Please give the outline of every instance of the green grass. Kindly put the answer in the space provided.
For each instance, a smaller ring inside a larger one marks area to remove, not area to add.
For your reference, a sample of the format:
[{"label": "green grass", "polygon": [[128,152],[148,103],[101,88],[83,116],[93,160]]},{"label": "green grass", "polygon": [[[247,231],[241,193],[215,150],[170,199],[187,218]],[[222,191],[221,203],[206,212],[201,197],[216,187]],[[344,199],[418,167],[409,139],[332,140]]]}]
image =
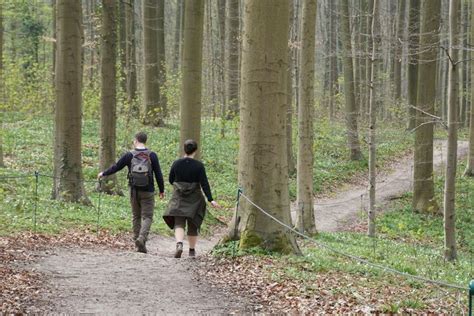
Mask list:
[{"label": "green grass", "polygon": [[[86,180],[93,181],[86,183],[86,191],[95,208],[74,204],[62,203],[50,199],[52,184],[51,179],[40,177],[38,191],[39,198],[37,206],[37,231],[56,233],[69,229],[95,229],[97,220],[97,210],[99,195],[95,191],[94,180],[98,172],[99,120],[86,117],[83,122],[82,145],[83,174]],[[3,117],[3,131],[4,151],[7,168],[0,169],[0,175],[33,174],[35,170],[45,174],[52,174],[53,153],[52,148],[54,123],[51,115],[31,116],[23,114],[5,113]],[[222,123],[218,120],[204,119],[202,123],[202,159],[205,164],[215,198],[224,206],[223,210],[210,209],[211,213],[224,221],[229,220],[235,201],[237,187],[238,121],[225,122],[225,138],[221,136]],[[367,159],[356,162],[349,161],[344,126],[338,123],[332,123],[322,120],[315,123],[315,154],[314,175],[315,193],[326,192],[348,180],[356,174],[365,172],[367,165]],[[0,234],[9,234],[19,231],[32,229],[34,210],[34,178],[3,180],[0,185]],[[138,130],[145,130],[149,135],[149,147],[158,153],[163,172],[166,180],[171,162],[177,158],[179,135],[179,128],[173,120],[166,128],[143,127],[140,123],[131,121],[128,125],[119,118],[117,132],[117,158],[129,148],[134,134]],[[126,196],[101,196],[100,227],[115,232],[128,231],[130,227],[130,214],[127,190],[126,171],[118,172],[119,185]],[[411,144],[411,138],[397,126],[386,125],[379,132],[379,161],[381,165],[407,150]],[[152,228],[153,232],[170,233],[162,221],[158,220],[165,209],[167,203],[156,199],[155,220]],[[204,233],[211,233],[216,222],[212,216],[208,216],[203,227]],[[290,193],[293,200],[296,194],[296,178],[294,174],[290,179]],[[367,157],[367,145],[362,141],[364,157]],[[166,184],[166,193],[171,194],[171,186]],[[362,129],[361,138],[367,137]]]}]

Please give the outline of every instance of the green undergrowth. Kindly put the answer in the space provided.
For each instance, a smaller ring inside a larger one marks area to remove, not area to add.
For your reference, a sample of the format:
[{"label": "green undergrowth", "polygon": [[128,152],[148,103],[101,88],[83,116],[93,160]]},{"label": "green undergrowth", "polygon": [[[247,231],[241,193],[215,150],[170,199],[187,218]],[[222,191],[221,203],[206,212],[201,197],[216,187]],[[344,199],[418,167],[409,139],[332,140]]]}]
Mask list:
[{"label": "green undergrowth", "polygon": [[[99,120],[86,117],[83,122],[82,143],[82,156],[84,177],[87,181],[86,192],[94,207],[58,202],[50,199],[52,184],[51,179],[40,177],[38,186],[37,223],[37,231],[56,233],[73,228],[86,228],[94,230],[97,226],[97,214],[99,195],[95,190],[94,180],[98,172],[99,128]],[[228,121],[223,124],[219,121],[205,118],[202,123],[202,159],[205,165],[215,198],[225,207],[220,210],[210,209],[212,216],[208,216],[203,227],[203,233],[211,233],[215,224],[219,222],[214,217],[224,222],[229,221],[235,201],[237,187],[238,121]],[[43,174],[52,175],[53,155],[52,148],[54,124],[52,116],[3,113],[3,148],[7,168],[0,169],[0,176],[31,174],[37,171]],[[344,124],[320,120],[315,123],[315,158],[314,173],[315,193],[331,190],[367,168],[367,148],[365,131],[361,129],[362,146],[364,153],[364,160],[356,162],[349,161]],[[18,231],[33,229],[34,205],[34,177],[20,179],[5,179],[0,182],[0,234],[8,234]],[[166,181],[172,161],[177,158],[179,135],[179,127],[175,120],[170,121],[166,128],[145,127],[136,121],[127,122],[119,117],[117,128],[117,158],[130,148],[134,133],[138,130],[143,130],[149,134],[149,147],[158,153],[166,184],[166,191],[169,197],[172,188]],[[119,187],[125,196],[113,196],[101,195],[101,207],[99,217],[99,227],[114,232],[130,231],[130,216],[126,172],[122,171],[118,173]],[[379,161],[381,165],[406,152],[411,143],[411,139],[401,127],[387,124],[378,131],[379,143]],[[155,219],[152,230],[164,234],[171,233],[160,219],[168,200],[160,201],[157,197]],[[296,189],[296,175],[290,177],[290,194],[294,200]],[[294,135],[295,144],[298,135]]]},{"label": "green undergrowth", "polygon": [[[418,289],[426,288],[437,289],[436,285],[378,269],[340,254],[342,252],[407,274],[421,276],[428,279],[444,282],[467,288],[470,280],[474,279],[474,179],[461,176],[466,165],[464,159],[458,165],[456,204],[456,234],[458,250],[458,258],[456,262],[447,262],[443,256],[444,231],[442,214],[433,215],[414,212],[411,206],[412,193],[408,193],[391,203],[384,212],[377,216],[377,238],[369,238],[363,233],[350,232],[320,233],[315,237],[316,242],[301,241],[303,256],[283,256],[258,248],[240,251],[236,242],[220,246],[214,250],[214,255],[228,257],[246,255],[252,255],[265,261],[265,257],[275,259],[282,264],[270,267],[269,277],[282,282],[286,279],[294,279],[310,284],[321,275],[331,273],[347,273],[359,279],[362,286],[380,288],[390,286],[411,289],[404,300],[400,300],[392,306],[386,306],[386,312],[395,312],[400,308],[411,308],[423,310],[425,301],[433,296],[420,293]],[[437,175],[434,183],[437,202],[442,206],[444,179],[443,175]],[[461,306],[466,306],[467,289],[461,296]],[[442,287],[440,291],[459,292]],[[318,243],[326,245],[333,250],[321,247]]]}]

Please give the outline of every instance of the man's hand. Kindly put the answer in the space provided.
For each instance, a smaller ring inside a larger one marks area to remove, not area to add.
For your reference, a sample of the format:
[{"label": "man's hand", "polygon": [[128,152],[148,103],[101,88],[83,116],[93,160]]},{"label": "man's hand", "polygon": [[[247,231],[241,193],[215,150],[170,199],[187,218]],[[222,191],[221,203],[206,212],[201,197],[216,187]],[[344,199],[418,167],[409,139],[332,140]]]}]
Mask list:
[{"label": "man's hand", "polygon": [[211,201],[210,204],[215,208],[221,208],[221,206],[215,201]]},{"label": "man's hand", "polygon": [[103,176],[103,172],[100,172],[97,177],[98,181],[99,179],[100,181]]},{"label": "man's hand", "polygon": [[160,199],[163,200],[165,196],[164,192],[160,192],[159,195]]}]

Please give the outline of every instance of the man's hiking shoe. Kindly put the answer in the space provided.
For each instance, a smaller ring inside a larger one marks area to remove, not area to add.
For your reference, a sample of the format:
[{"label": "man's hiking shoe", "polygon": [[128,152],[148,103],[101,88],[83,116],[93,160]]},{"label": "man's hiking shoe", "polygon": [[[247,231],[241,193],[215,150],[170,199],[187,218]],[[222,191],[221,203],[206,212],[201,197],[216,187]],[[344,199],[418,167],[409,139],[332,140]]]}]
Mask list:
[{"label": "man's hiking shoe", "polygon": [[139,239],[136,239],[135,244],[138,252],[145,253],[147,253],[147,249],[146,248],[145,243],[141,238],[137,238]]},{"label": "man's hiking shoe", "polygon": [[178,242],[176,245],[176,250],[174,256],[174,258],[181,258],[181,257],[183,250],[183,244],[182,242]]},{"label": "man's hiking shoe", "polygon": [[189,249],[189,257],[194,258],[196,257],[196,253],[195,249]]}]

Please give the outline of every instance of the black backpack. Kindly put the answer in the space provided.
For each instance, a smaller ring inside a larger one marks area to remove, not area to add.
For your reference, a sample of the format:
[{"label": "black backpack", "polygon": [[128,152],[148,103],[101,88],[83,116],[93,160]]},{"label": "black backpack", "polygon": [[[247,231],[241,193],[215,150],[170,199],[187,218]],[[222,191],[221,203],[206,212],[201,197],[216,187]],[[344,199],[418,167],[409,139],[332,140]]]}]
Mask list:
[{"label": "black backpack", "polygon": [[134,150],[130,152],[134,155],[131,161],[131,165],[129,175],[129,182],[131,186],[141,188],[148,187],[152,178],[152,169],[150,155],[151,151],[147,150],[141,151]]}]

